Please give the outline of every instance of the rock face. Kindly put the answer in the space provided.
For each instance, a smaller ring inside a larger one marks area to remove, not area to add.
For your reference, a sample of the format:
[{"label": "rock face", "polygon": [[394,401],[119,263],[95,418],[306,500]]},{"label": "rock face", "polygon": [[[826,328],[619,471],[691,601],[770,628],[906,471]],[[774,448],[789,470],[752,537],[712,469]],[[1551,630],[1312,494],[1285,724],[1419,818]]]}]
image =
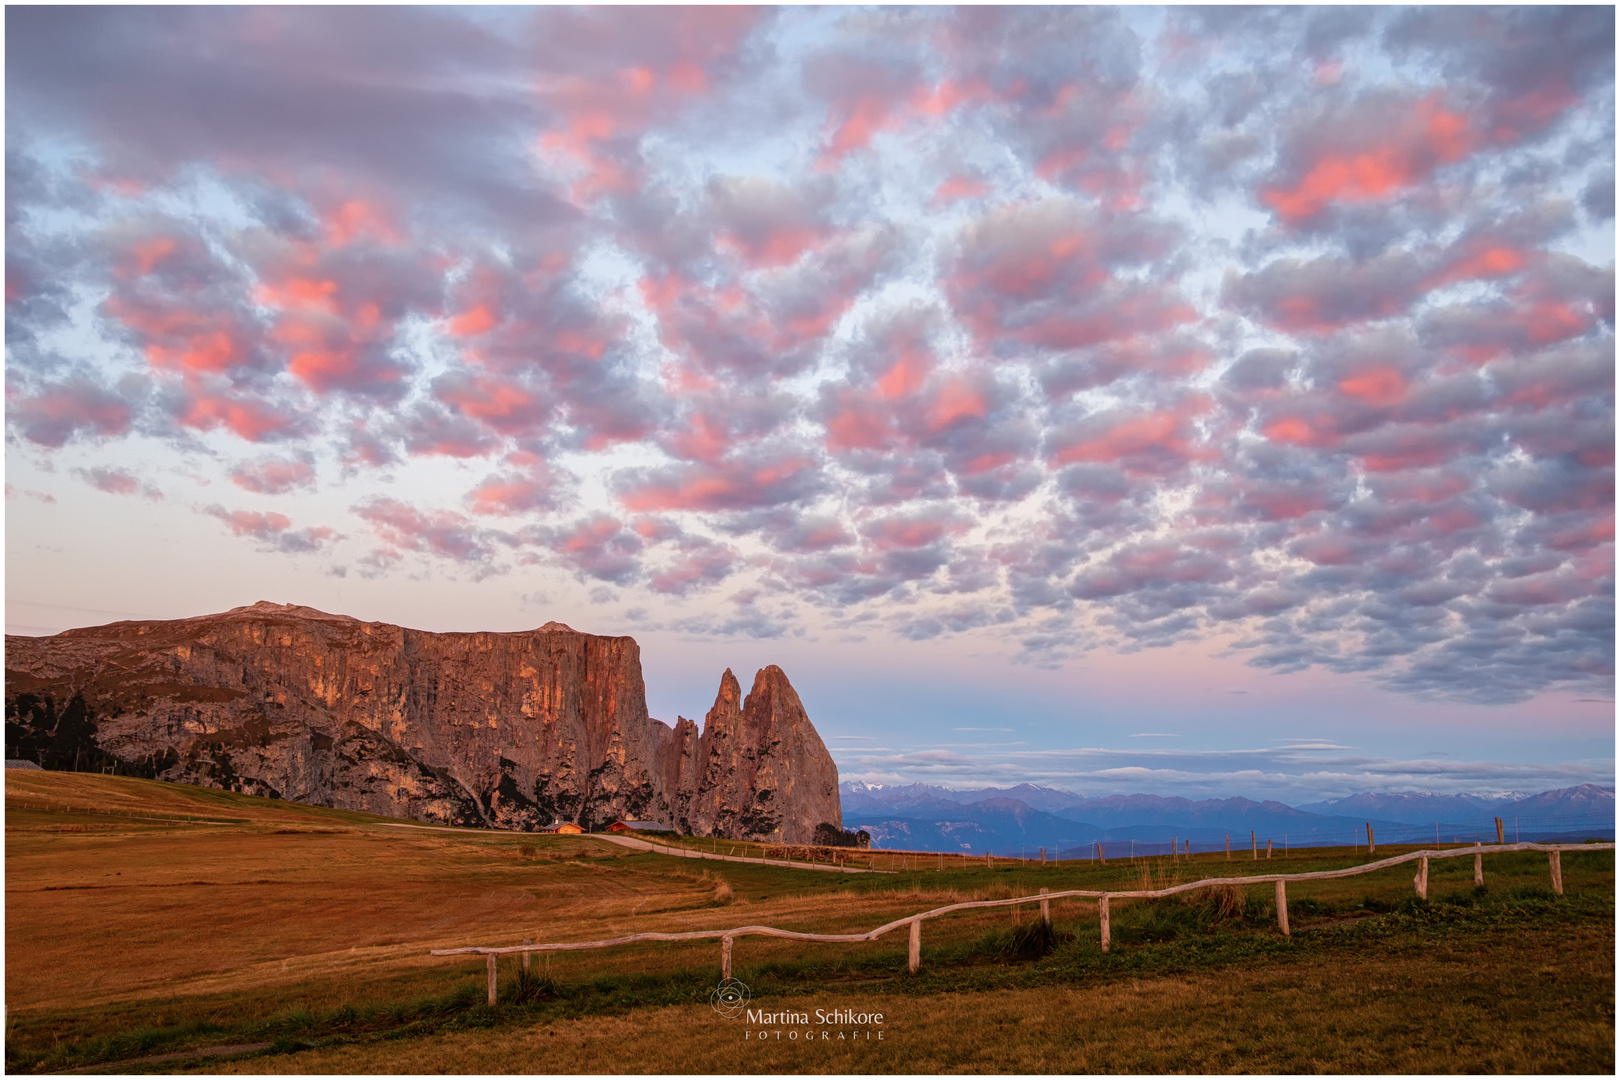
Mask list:
[{"label": "rock face", "polygon": [[648,717],[637,643],[630,637],[596,637],[553,622],[531,632],[436,634],[327,614],[307,607],[261,603],[217,615],[165,622],[122,622],[40,638],[6,637],[6,756],[35,760],[48,768],[117,771],[323,805],[463,825],[530,829],[561,818],[592,829],[622,817],[663,822],[702,835],[808,843],[822,821],[841,826],[836,769],[781,669],[761,670],[745,704],[729,670],[704,732],[682,717],[674,729]]},{"label": "rock face", "polygon": [[822,821],[841,826],[837,771],[784,672],[774,664],[758,672],[751,691],[739,710],[740,686],[729,668],[724,674],[714,706],[707,715],[698,754],[704,770],[691,803],[689,832],[777,839],[786,843],[811,842]]}]

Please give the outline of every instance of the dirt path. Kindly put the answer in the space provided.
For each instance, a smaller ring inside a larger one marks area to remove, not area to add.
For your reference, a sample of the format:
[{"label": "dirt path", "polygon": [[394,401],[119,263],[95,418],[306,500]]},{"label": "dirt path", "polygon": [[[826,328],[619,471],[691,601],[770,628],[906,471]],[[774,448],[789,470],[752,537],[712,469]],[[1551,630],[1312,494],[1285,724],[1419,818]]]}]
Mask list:
[{"label": "dirt path", "polygon": [[680,857],[775,866],[794,869],[849,873],[889,873],[864,867],[843,867],[813,863],[796,862],[707,853],[692,849],[672,848],[636,838],[606,834],[592,834],[591,838],[617,844],[629,848]]},{"label": "dirt path", "polygon": [[[707,853],[691,849],[674,848],[631,837],[608,834],[586,834],[589,839],[608,842],[632,849],[680,857],[774,866],[793,869],[849,873],[892,873],[892,871],[878,871],[865,867],[843,867],[812,863],[796,862]],[[400,823],[376,823],[382,826],[457,833],[476,836],[490,836],[493,830],[468,829],[417,825]],[[525,835],[521,834],[499,834],[504,835]]]}]

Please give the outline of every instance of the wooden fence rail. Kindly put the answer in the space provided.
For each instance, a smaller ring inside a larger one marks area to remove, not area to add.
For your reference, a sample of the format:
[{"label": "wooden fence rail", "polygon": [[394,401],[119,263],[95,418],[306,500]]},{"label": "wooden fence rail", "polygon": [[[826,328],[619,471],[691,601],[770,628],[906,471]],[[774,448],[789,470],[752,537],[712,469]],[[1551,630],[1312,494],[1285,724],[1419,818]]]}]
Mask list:
[{"label": "wooden fence rail", "polygon": [[1110,951],[1110,899],[1156,899],[1205,888],[1275,883],[1277,917],[1281,933],[1289,935],[1286,892],[1287,882],[1321,880],[1356,876],[1414,861],[1420,865],[1412,883],[1419,898],[1427,898],[1429,860],[1475,856],[1475,881],[1482,883],[1482,855],[1529,851],[1547,851],[1552,888],[1562,896],[1561,852],[1615,850],[1615,843],[1566,845],[1525,842],[1516,844],[1477,845],[1446,850],[1422,850],[1344,869],[1303,873],[1214,878],[1152,890],[1071,890],[1051,892],[1044,887],[1038,894],[999,900],[967,901],[900,918],[860,934],[822,934],[784,930],[766,926],[745,926],[728,929],[679,932],[643,932],[600,941],[530,944],[500,947],[475,946],[430,950],[433,956],[482,955],[487,958],[489,1004],[496,1003],[496,960],[501,955],[590,950],[647,941],[721,940],[722,978],[731,978],[732,940],[744,936],[763,936],[820,943],[856,943],[874,940],[902,927],[910,927],[909,970],[914,973],[920,969],[921,922],[967,910],[1040,904],[1043,920],[1050,926],[1050,901],[1065,899],[1098,899],[1102,952]]}]

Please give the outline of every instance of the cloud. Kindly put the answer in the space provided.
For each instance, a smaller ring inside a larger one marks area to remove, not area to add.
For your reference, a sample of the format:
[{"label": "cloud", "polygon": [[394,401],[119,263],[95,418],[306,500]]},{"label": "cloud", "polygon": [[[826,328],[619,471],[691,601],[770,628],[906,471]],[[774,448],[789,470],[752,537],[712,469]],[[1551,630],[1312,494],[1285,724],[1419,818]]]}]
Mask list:
[{"label": "cloud", "polygon": [[1218,637],[1262,671],[1322,669],[1417,696],[1494,703],[1612,689],[1613,489],[1613,12],[1603,8],[1174,10],[1157,16],[1078,8],[796,12],[784,9],[26,9],[8,21],[7,442],[27,467],[127,495],[156,468],[275,500],[276,510],[204,510],[267,551],[329,550],[323,489],[337,483],[375,550],[342,565],[370,575],[527,571],[614,594],[637,589],[661,625],[717,636],[859,635],[921,641],[960,635],[1029,663],[1060,666],[1082,652],[1151,649]]},{"label": "cloud", "polygon": [[437,556],[459,563],[482,564],[490,561],[501,533],[475,526],[463,515],[447,510],[423,511],[396,499],[379,496],[357,503],[351,508],[353,513],[371,526],[385,546],[384,550],[395,556],[401,551],[420,552]]},{"label": "cloud", "polygon": [[1168,253],[1176,239],[1173,228],[1137,215],[1099,215],[1075,200],[1050,199],[993,210],[964,229],[946,273],[946,288],[955,312],[983,347],[1001,355],[1017,349],[1071,350],[1173,329],[1197,319],[1197,312],[1173,289],[1123,274]]},{"label": "cloud", "polygon": [[1439,793],[1535,791],[1587,783],[1612,786],[1612,770],[1589,765],[1399,757],[1346,753],[1353,748],[1311,742],[1301,746],[1215,750],[1080,747],[1039,750],[984,746],[970,756],[942,746],[911,744],[888,749],[848,747],[839,764],[844,779],[897,784],[926,783],[961,789],[1029,783],[1098,797],[1144,793],[1197,799],[1241,796],[1297,804],[1366,791],[1423,790]]},{"label": "cloud", "polygon": [[281,494],[313,486],[315,479],[315,467],[308,458],[292,458],[269,456],[242,463],[230,473],[233,483],[245,490],[260,494]]},{"label": "cloud", "polygon": [[79,437],[89,435],[111,438],[126,434],[131,427],[134,410],[126,399],[88,379],[70,379],[61,383],[13,388],[8,380],[7,423],[19,430],[23,437],[40,446],[58,448]]},{"label": "cloud", "polygon": [[625,586],[640,576],[641,568],[638,556],[644,546],[642,539],[632,530],[626,529],[621,520],[599,513],[568,526],[531,534],[532,539],[551,550],[560,562],[576,571],[581,576]]},{"label": "cloud", "polygon": [[530,455],[514,455],[512,462],[519,470],[497,475],[490,475],[469,493],[468,500],[473,513],[517,516],[554,509],[562,500],[571,477],[547,466],[545,462]]},{"label": "cloud", "polygon": [[730,511],[762,508],[797,502],[815,493],[824,485],[813,457],[800,453],[776,451],[762,448],[752,458],[705,464],[674,465],[650,469],[626,470],[615,479],[619,498],[629,510],[641,512],[672,510]]},{"label": "cloud", "polygon": [[289,554],[300,554],[320,551],[325,545],[343,537],[328,526],[316,526],[294,530],[288,516],[276,512],[230,511],[216,503],[203,508],[202,512],[223,522],[234,536],[248,538],[259,542],[263,547]]},{"label": "cloud", "polygon": [[88,469],[75,469],[74,472],[95,488],[106,493],[121,495],[131,495],[139,493],[150,499],[163,500],[163,493],[153,485],[142,482],[139,478],[125,470],[119,468],[98,466]]},{"label": "cloud", "polygon": [[1436,93],[1415,100],[1395,95],[1382,95],[1303,117],[1285,139],[1281,168],[1260,191],[1258,198],[1288,225],[1308,224],[1336,205],[1385,201],[1400,196],[1429,179],[1436,170],[1463,160],[1475,151],[1482,138],[1476,121]]}]

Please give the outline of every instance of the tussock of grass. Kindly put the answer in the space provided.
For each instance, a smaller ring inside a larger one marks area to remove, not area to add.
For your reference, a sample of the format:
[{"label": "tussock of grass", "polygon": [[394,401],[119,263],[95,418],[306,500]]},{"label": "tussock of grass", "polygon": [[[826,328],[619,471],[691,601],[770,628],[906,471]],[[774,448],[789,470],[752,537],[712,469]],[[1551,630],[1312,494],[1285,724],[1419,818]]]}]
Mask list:
[{"label": "tussock of grass", "polygon": [[1048,955],[1060,946],[1075,941],[1075,935],[1071,932],[1061,931],[1037,919],[1003,930],[987,932],[980,940],[977,951],[1003,961],[1018,962],[1038,960]]},{"label": "tussock of grass", "polygon": [[513,990],[512,997],[514,1004],[523,1005],[553,999],[560,995],[560,985],[549,974],[537,973],[529,969],[519,968]]}]

